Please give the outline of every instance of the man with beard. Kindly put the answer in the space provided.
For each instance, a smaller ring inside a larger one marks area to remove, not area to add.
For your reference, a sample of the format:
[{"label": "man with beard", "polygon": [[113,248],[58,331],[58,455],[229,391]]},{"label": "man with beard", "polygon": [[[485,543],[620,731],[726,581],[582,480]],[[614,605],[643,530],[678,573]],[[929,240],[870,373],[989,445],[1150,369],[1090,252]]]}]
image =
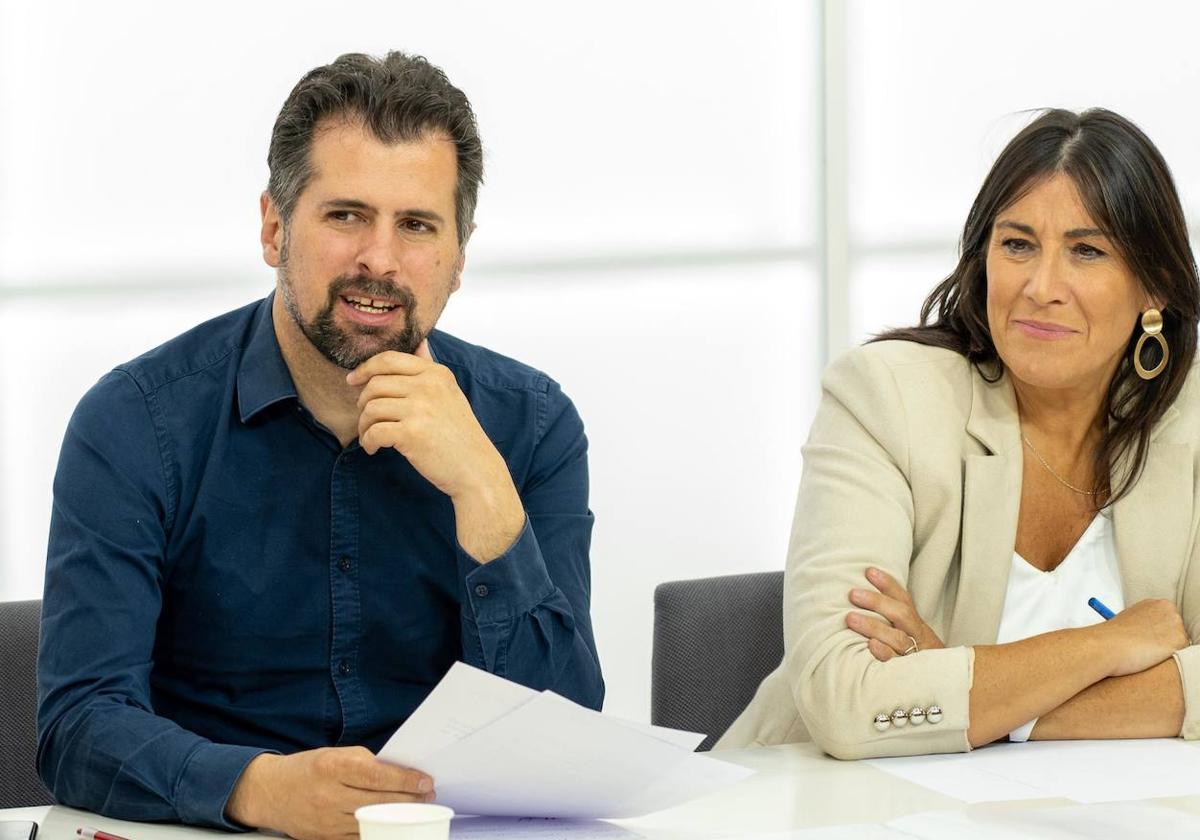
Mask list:
[{"label": "man with beard", "polygon": [[59,802],[127,819],[270,828],[301,838],[353,834],[355,808],[368,803],[433,799],[436,779],[378,761],[373,755],[457,660],[599,709],[604,689],[590,625],[586,440],[580,418],[557,384],[536,370],[433,329],[450,294],[457,290],[482,171],[482,153],[473,113],[464,95],[424,59],[391,52],[383,60],[348,54],[307,74],[290,94],[275,124],[269,152],[270,181],[261,201],[263,259],[276,269],[276,291],[266,299],[213,320],[110,372],[82,399],[67,429],[55,482],[40,652],[39,769]]}]

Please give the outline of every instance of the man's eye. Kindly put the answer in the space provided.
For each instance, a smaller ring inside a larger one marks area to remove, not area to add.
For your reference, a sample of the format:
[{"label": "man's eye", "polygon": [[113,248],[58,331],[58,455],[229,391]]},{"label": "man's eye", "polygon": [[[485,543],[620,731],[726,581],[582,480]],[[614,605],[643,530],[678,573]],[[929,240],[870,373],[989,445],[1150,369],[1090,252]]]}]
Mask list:
[{"label": "man's eye", "polygon": [[345,210],[335,210],[327,214],[327,218],[334,221],[341,222],[348,222],[356,220],[358,218],[358,214],[353,211]]},{"label": "man's eye", "polygon": [[416,219],[409,219],[402,222],[402,227],[406,230],[414,232],[427,232],[433,229],[424,221]]}]

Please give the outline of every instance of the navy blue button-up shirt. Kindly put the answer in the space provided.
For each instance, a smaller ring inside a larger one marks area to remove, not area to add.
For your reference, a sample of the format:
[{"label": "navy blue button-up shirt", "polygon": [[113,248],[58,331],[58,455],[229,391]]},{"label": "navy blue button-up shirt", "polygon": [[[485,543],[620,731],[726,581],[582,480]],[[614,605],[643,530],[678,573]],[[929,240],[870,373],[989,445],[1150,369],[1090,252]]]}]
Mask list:
[{"label": "navy blue button-up shirt", "polygon": [[269,298],[208,322],[106,375],[82,399],[67,428],[55,481],[39,657],[39,769],[59,802],[127,819],[178,821],[228,827],[224,804],[247,762],[265,749],[287,753],[321,746],[362,744],[377,751],[457,659],[538,689],[548,688],[595,709],[602,705],[603,685],[589,618],[591,513],[588,508],[586,441],[580,417],[554,380],[535,370],[436,330],[428,340],[433,357],[452,371],[483,427],[509,466],[527,513],[525,530],[505,555],[480,566],[457,543],[452,503],[392,448],[370,457],[355,443],[345,448],[301,406],[275,336]]}]

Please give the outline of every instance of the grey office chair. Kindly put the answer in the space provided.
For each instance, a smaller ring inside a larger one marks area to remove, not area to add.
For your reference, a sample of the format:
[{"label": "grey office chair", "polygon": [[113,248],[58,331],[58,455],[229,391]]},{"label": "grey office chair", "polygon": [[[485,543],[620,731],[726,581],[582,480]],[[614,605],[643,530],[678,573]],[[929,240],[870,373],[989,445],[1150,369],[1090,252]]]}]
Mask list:
[{"label": "grey office chair", "polygon": [[36,713],[37,701],[36,668],[41,602],[36,601],[0,602],[0,808],[22,807],[52,804],[54,800],[36,773]]},{"label": "grey office chair", "polygon": [[708,751],[751,700],[761,680],[781,662],[783,654],[782,610],[783,572],[767,572],[661,583],[656,589],[652,670],[651,721],[655,724],[708,734],[698,749]]}]

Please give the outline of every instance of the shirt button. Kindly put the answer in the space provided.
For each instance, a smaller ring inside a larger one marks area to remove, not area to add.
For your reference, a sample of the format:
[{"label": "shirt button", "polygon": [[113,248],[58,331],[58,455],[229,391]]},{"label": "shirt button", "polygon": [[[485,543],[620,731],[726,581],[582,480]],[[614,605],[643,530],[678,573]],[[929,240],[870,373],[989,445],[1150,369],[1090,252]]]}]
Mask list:
[{"label": "shirt button", "polygon": [[351,667],[348,661],[342,660],[338,666],[338,671],[340,675],[344,676],[348,676],[351,671]]},{"label": "shirt button", "polygon": [[337,564],[339,569],[344,572],[348,572],[352,566],[352,561],[350,557],[346,556],[342,556],[338,559]]},{"label": "shirt button", "polygon": [[483,584],[478,584],[474,590],[476,595],[481,598],[485,597],[489,594],[489,590],[487,586]]}]

